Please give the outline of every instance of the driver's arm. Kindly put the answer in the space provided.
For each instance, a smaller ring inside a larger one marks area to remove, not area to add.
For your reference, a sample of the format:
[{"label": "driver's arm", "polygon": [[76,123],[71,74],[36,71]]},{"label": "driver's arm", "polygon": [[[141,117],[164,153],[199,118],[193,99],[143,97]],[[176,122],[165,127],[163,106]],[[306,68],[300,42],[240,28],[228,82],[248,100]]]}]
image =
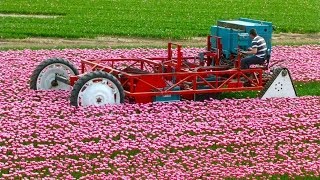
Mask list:
[{"label": "driver's arm", "polygon": [[249,48],[249,50],[248,51],[244,51],[243,53],[248,54],[256,54],[257,52],[257,48]]}]

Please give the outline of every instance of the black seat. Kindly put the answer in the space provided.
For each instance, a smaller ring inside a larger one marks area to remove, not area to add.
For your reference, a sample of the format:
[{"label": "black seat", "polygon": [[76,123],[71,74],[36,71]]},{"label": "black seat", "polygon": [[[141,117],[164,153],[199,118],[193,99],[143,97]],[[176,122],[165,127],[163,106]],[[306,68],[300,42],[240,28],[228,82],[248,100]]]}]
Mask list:
[{"label": "black seat", "polygon": [[271,55],[267,53],[265,57],[265,59],[263,63],[259,64],[256,65],[255,68],[263,69],[264,70],[268,70],[269,66],[268,68],[270,60],[271,56]]}]

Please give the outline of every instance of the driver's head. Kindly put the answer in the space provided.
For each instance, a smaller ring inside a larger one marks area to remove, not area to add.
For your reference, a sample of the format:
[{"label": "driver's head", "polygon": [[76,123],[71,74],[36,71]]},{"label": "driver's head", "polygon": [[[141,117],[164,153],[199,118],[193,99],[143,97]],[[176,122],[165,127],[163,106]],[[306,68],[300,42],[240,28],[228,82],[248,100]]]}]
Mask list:
[{"label": "driver's head", "polygon": [[251,29],[249,32],[249,35],[251,39],[255,38],[257,35],[257,33],[255,29]]}]

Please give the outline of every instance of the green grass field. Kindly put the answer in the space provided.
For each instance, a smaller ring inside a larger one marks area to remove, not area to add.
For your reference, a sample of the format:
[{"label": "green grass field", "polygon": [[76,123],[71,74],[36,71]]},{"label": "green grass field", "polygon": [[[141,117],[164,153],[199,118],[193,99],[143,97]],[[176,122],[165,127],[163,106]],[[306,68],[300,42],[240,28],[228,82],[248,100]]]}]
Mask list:
[{"label": "green grass field", "polygon": [[209,32],[210,26],[215,24],[217,19],[235,19],[240,17],[244,17],[270,21],[277,27],[277,32],[315,33],[320,31],[320,0],[264,0],[204,1],[191,0],[177,1],[172,1],[146,0],[142,1],[134,0],[18,0],[0,0],[0,13],[5,14],[33,14],[60,15],[62,17],[41,19],[40,18],[0,17],[0,38],[50,37],[75,38],[85,37],[90,38],[100,36],[109,36],[107,35],[167,38],[185,38],[197,36],[206,36]]}]

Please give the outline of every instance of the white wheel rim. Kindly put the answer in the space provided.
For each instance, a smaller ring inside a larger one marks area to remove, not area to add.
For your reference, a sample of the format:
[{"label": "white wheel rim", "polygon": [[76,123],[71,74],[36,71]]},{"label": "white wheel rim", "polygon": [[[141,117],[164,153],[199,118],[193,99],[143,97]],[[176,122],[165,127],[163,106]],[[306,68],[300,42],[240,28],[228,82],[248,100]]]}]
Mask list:
[{"label": "white wheel rim", "polygon": [[52,83],[55,79],[55,75],[58,74],[68,79],[69,81],[69,77],[72,75],[76,75],[75,74],[72,69],[68,66],[64,64],[60,63],[54,63],[45,67],[39,74],[37,80],[37,89],[40,90],[70,90],[71,88],[71,86],[69,85],[58,81],[56,86],[55,84],[53,87]]},{"label": "white wheel rim", "polygon": [[86,82],[84,86],[80,89],[80,91],[78,95],[78,106],[88,106],[92,105],[97,106],[102,106],[108,104],[112,105],[113,104],[120,104],[120,92],[117,86],[110,80],[106,78],[95,78]]}]

